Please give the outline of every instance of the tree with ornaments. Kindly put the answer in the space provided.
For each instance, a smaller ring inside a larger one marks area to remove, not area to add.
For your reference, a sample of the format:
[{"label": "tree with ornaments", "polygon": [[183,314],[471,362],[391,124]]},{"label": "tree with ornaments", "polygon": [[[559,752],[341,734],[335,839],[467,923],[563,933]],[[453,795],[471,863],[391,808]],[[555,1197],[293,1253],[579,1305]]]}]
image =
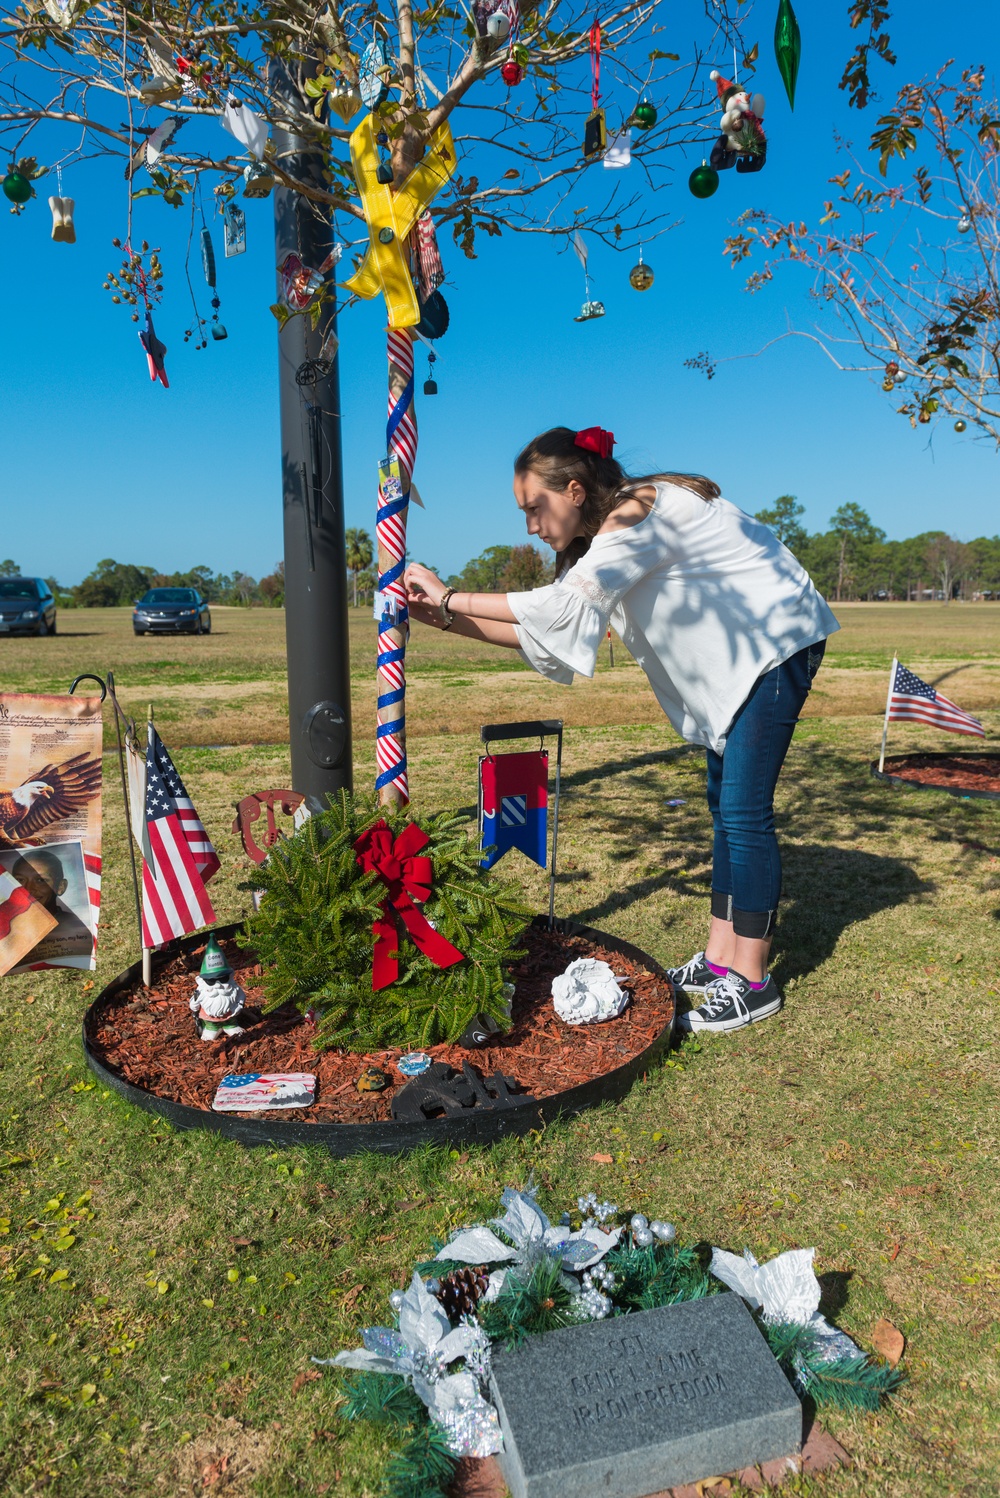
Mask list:
[{"label": "tree with ornaments", "polygon": [[[36,216],[58,242],[73,245],[78,201],[71,194],[74,162],[97,155],[107,160],[107,187],[99,212],[89,203],[85,222],[117,252],[105,280],[112,304],[137,325],[136,366],[167,391],[192,353],[223,359],[228,331],[221,316],[224,257],[242,252],[250,235],[276,234],[276,333],[278,341],[292,779],[316,809],[352,778],[337,344],[350,333],[349,308],[356,299],[383,298],[387,317],[386,361],[390,412],[385,449],[371,454],[380,614],[379,643],[378,793],[383,802],[406,803],[405,689],[406,603],[401,581],[417,437],[414,354],[445,334],[449,315],[441,284],[457,258],[473,262],[481,235],[533,234],[553,252],[595,241],[629,252],[664,225],[667,202],[655,196],[712,129],[710,69],[724,58],[747,57],[736,0],[691,0],[682,21],[662,0],[626,0],[601,14],[550,0],[477,0],[469,7],[329,3],[144,0],[27,0],[6,7],[0,43],[0,129],[9,160],[2,188],[27,242]],[[172,331],[185,278],[201,286],[184,350]]]}]

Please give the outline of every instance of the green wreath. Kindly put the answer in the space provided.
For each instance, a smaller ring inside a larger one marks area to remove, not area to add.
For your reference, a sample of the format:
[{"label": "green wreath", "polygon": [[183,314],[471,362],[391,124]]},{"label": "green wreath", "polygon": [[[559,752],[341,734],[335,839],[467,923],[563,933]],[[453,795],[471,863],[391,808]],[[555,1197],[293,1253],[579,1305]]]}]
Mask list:
[{"label": "green wreath", "polygon": [[294,836],[279,841],[245,887],[264,891],[259,908],[247,921],[242,944],[254,950],[262,964],[265,1014],[291,1001],[303,1012],[314,1010],[317,1019],[316,1048],[338,1047],[362,1053],[397,1046],[426,1045],[457,1040],[478,1014],[509,1030],[506,970],[524,953],[517,944],[531,913],[515,896],[514,886],[481,868],[482,851],[461,816],[447,811],[422,819],[419,825],[430,841],[421,851],[433,861],[433,885],[421,913],[465,956],[463,962],[442,970],[420,951],[399,926],[398,980],[377,992],[372,990],[373,922],[381,916],[386,890],[378,876],[361,870],[354,847],[357,839],[382,819],[396,838],[413,820],[407,812],[344,794],[329,809],[310,818]]}]

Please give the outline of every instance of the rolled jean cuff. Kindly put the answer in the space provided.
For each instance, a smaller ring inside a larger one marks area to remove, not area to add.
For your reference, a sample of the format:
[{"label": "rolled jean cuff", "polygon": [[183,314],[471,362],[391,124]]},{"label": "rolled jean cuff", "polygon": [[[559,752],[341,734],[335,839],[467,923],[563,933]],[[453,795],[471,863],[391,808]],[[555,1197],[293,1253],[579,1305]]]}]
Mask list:
[{"label": "rolled jean cuff", "polygon": [[777,909],[755,912],[749,912],[733,909],[731,917],[735,936],[753,939],[765,939],[773,933],[777,913]]},{"label": "rolled jean cuff", "polygon": [[711,913],[712,917],[731,923],[733,919],[733,907],[732,895],[712,889],[711,896]]}]

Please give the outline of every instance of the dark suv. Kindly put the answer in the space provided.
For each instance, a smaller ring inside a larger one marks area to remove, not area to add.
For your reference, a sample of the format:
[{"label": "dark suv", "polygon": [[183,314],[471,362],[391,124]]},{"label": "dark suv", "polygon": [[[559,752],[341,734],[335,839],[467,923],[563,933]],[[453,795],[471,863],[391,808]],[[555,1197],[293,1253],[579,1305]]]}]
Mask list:
[{"label": "dark suv", "polygon": [[43,636],[56,634],[56,605],[50,588],[42,578],[4,577],[0,579],[0,634],[22,633]]},{"label": "dark suv", "polygon": [[198,634],[211,633],[211,617],[208,604],[195,589],[179,587],[162,587],[149,590],[135,605],[133,615],[134,634],[140,635],[150,632],[188,632]]}]

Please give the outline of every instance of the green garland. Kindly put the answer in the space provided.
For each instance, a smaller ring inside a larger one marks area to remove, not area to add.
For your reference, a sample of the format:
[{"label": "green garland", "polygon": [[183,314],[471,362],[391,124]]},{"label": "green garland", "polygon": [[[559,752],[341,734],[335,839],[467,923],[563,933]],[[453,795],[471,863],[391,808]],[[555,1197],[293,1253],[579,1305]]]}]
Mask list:
[{"label": "green garland", "polygon": [[265,1014],[290,1001],[317,1016],[316,1049],[332,1046],[363,1052],[398,1046],[427,1045],[456,1040],[478,1013],[508,1029],[505,970],[524,953],[516,945],[531,914],[515,897],[511,885],[480,868],[481,850],[458,815],[443,812],[420,821],[430,843],[421,851],[433,862],[433,888],[421,911],[465,956],[464,962],[442,971],[403,934],[399,942],[399,981],[377,993],[372,991],[373,921],[380,916],[385,887],[376,875],[363,873],[356,860],[354,841],[381,818],[396,837],[412,820],[406,812],[344,794],[325,811],[310,818],[293,837],[279,841],[245,887],[264,890],[259,910],[246,922],[244,941],[262,961]]},{"label": "green garland", "polygon": [[[348,1418],[398,1426],[404,1443],[387,1465],[384,1498],[446,1498],[458,1462],[406,1379],[373,1371],[346,1374],[344,1414]],[[825,1359],[817,1336],[806,1326],[786,1322],[772,1323],[756,1312],[755,1319],[777,1362],[802,1398],[810,1398],[818,1408],[875,1413],[905,1382],[904,1372],[863,1355]],[[618,1245],[600,1262],[615,1275],[610,1294],[615,1316],[730,1292],[710,1273],[705,1248],[657,1241],[648,1246],[635,1247],[627,1230]],[[492,1342],[516,1349],[529,1337],[578,1323],[559,1257],[542,1257],[530,1265],[512,1265],[496,1300],[479,1302],[475,1317]],[[415,1266],[422,1279],[444,1276],[459,1262],[430,1258]],[[614,1215],[618,1225],[629,1224],[629,1212]],[[502,1239],[507,1237],[494,1221],[493,1228]]]}]

